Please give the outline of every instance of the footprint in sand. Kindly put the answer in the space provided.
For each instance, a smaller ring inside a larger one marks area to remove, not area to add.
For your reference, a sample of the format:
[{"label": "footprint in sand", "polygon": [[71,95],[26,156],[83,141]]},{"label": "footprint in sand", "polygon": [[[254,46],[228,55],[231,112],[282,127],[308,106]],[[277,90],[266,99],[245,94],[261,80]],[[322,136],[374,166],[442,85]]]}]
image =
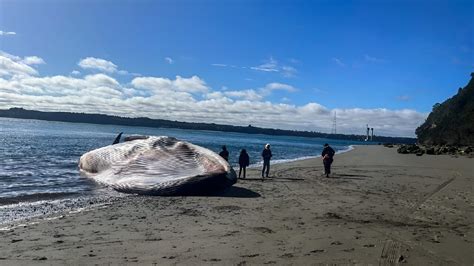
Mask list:
[{"label": "footprint in sand", "polygon": [[316,249],[309,252],[312,253],[322,253],[326,251],[323,249]]},{"label": "footprint in sand", "polygon": [[253,230],[254,230],[261,233],[274,233],[274,231],[269,228],[265,227],[254,227]]},{"label": "footprint in sand", "polygon": [[257,253],[255,254],[242,255],[239,257],[246,257],[251,258],[259,256],[260,254]]}]

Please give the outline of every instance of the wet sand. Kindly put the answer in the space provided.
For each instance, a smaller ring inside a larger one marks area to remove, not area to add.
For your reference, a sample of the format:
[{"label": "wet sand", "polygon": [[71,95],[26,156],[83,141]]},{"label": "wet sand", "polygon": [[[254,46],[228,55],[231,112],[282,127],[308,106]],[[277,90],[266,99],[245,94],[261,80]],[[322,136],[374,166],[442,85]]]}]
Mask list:
[{"label": "wet sand", "polygon": [[398,155],[396,150],[379,146],[359,146],[354,150],[335,157],[332,178],[322,177],[323,166],[320,159],[312,159],[273,166],[271,170],[272,177],[262,182],[257,169],[248,170],[248,179],[239,181],[233,188],[219,196],[185,197],[141,197],[137,196],[122,198],[109,205],[74,213],[66,213],[51,220],[37,219],[27,226],[11,225],[12,229],[0,231],[0,264],[110,264],[114,265],[137,264],[157,265],[180,264],[325,264],[391,264],[406,263],[410,265],[443,264],[470,265],[474,264],[474,239],[473,224],[474,202],[473,187],[474,159],[445,156],[432,156]]}]

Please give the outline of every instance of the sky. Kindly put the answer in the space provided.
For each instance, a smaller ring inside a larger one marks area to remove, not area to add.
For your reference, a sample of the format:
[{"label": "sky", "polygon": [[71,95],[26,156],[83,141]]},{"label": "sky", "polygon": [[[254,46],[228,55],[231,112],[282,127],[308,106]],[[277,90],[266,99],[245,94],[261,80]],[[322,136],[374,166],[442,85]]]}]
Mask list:
[{"label": "sky", "polygon": [[444,101],[466,85],[474,68],[474,1],[394,1],[283,1],[212,0],[200,1],[10,1],[0,0],[0,109],[15,107],[46,111],[66,111],[109,114],[132,117],[148,117],[193,122],[204,122],[326,132],[331,133],[335,113],[337,121],[337,133],[352,134],[365,134],[366,123],[373,128],[376,135],[415,137],[415,128],[423,123],[435,103]]}]

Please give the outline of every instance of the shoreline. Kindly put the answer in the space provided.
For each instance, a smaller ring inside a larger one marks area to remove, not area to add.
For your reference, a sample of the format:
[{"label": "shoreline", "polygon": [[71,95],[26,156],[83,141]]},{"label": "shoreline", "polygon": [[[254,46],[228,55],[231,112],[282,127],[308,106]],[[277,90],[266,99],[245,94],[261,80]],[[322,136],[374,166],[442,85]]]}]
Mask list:
[{"label": "shoreline", "polygon": [[[91,192],[86,192],[81,191],[77,192],[47,192],[32,194],[27,194],[16,196],[12,196],[0,198],[0,208],[5,207],[15,207],[12,205],[30,204],[34,204],[42,202],[51,202],[57,200],[62,200],[73,199],[87,196],[88,195],[92,197],[95,193]],[[272,165],[276,165],[283,164],[311,159],[320,158],[320,154],[315,156],[305,156],[292,159],[281,159],[272,161]],[[349,145],[347,149],[336,151],[336,155],[348,152],[354,149],[357,145]],[[260,162],[252,164],[246,168],[248,169],[256,169],[262,166],[263,163]],[[232,166],[237,173],[238,170],[238,165]],[[102,187],[101,189],[98,189],[103,191],[107,189],[106,187]],[[5,224],[0,219],[0,225]],[[96,185],[100,187],[99,183]]]},{"label": "shoreline", "polygon": [[317,158],[273,165],[271,177],[262,182],[257,169],[248,169],[247,179],[241,180],[225,193],[216,196],[174,197],[131,196],[122,198],[109,205],[61,215],[51,220],[33,220],[31,225],[0,231],[0,262],[7,264],[43,263],[56,265],[61,264],[234,264],[376,264],[406,262],[410,265],[439,264],[472,264],[474,260],[471,250],[474,240],[472,220],[474,201],[472,193],[472,173],[474,169],[471,159],[446,156],[418,156],[397,154],[396,150],[375,145],[358,147],[350,152],[340,154],[335,157],[332,178],[321,177],[322,163]]},{"label": "shoreline", "polygon": [[[276,165],[289,163],[307,160],[319,158],[322,156],[320,155],[316,155],[314,156],[305,156],[292,159],[285,159],[273,160],[271,161],[271,165]],[[347,149],[336,151],[336,155],[341,154],[352,151],[353,150],[360,145],[349,145]],[[263,163],[261,160],[260,162],[252,164],[247,167],[247,169],[255,169],[258,167],[262,167]],[[235,169],[234,170],[238,169],[239,165],[236,166],[231,166]]]}]

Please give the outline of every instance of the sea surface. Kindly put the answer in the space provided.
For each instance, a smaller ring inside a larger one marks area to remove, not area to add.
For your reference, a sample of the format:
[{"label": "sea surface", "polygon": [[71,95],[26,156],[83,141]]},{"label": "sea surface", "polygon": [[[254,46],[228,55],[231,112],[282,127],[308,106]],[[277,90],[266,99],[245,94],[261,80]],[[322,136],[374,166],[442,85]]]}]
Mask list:
[{"label": "sea surface", "polygon": [[[30,216],[33,209],[44,213],[44,205],[50,209],[73,208],[78,206],[78,202],[89,203],[99,202],[103,199],[124,196],[119,193],[103,187],[86,178],[79,175],[78,166],[78,161],[81,155],[88,151],[111,144],[119,132],[124,132],[124,136],[131,135],[143,135],[172,136],[205,147],[218,153],[222,145],[226,145],[230,153],[230,164],[236,167],[240,150],[245,148],[250,155],[251,165],[258,167],[261,163],[260,153],[266,143],[270,143],[273,155],[273,163],[278,163],[318,156],[321,152],[324,143],[330,143],[333,148],[339,152],[350,150],[352,144],[364,144],[359,142],[287,136],[277,136],[224,132],[158,128],[133,127],[114,125],[104,125],[4,118],[0,118],[0,223],[25,216]],[[18,212],[18,207],[30,209],[24,211],[25,215]]]}]

